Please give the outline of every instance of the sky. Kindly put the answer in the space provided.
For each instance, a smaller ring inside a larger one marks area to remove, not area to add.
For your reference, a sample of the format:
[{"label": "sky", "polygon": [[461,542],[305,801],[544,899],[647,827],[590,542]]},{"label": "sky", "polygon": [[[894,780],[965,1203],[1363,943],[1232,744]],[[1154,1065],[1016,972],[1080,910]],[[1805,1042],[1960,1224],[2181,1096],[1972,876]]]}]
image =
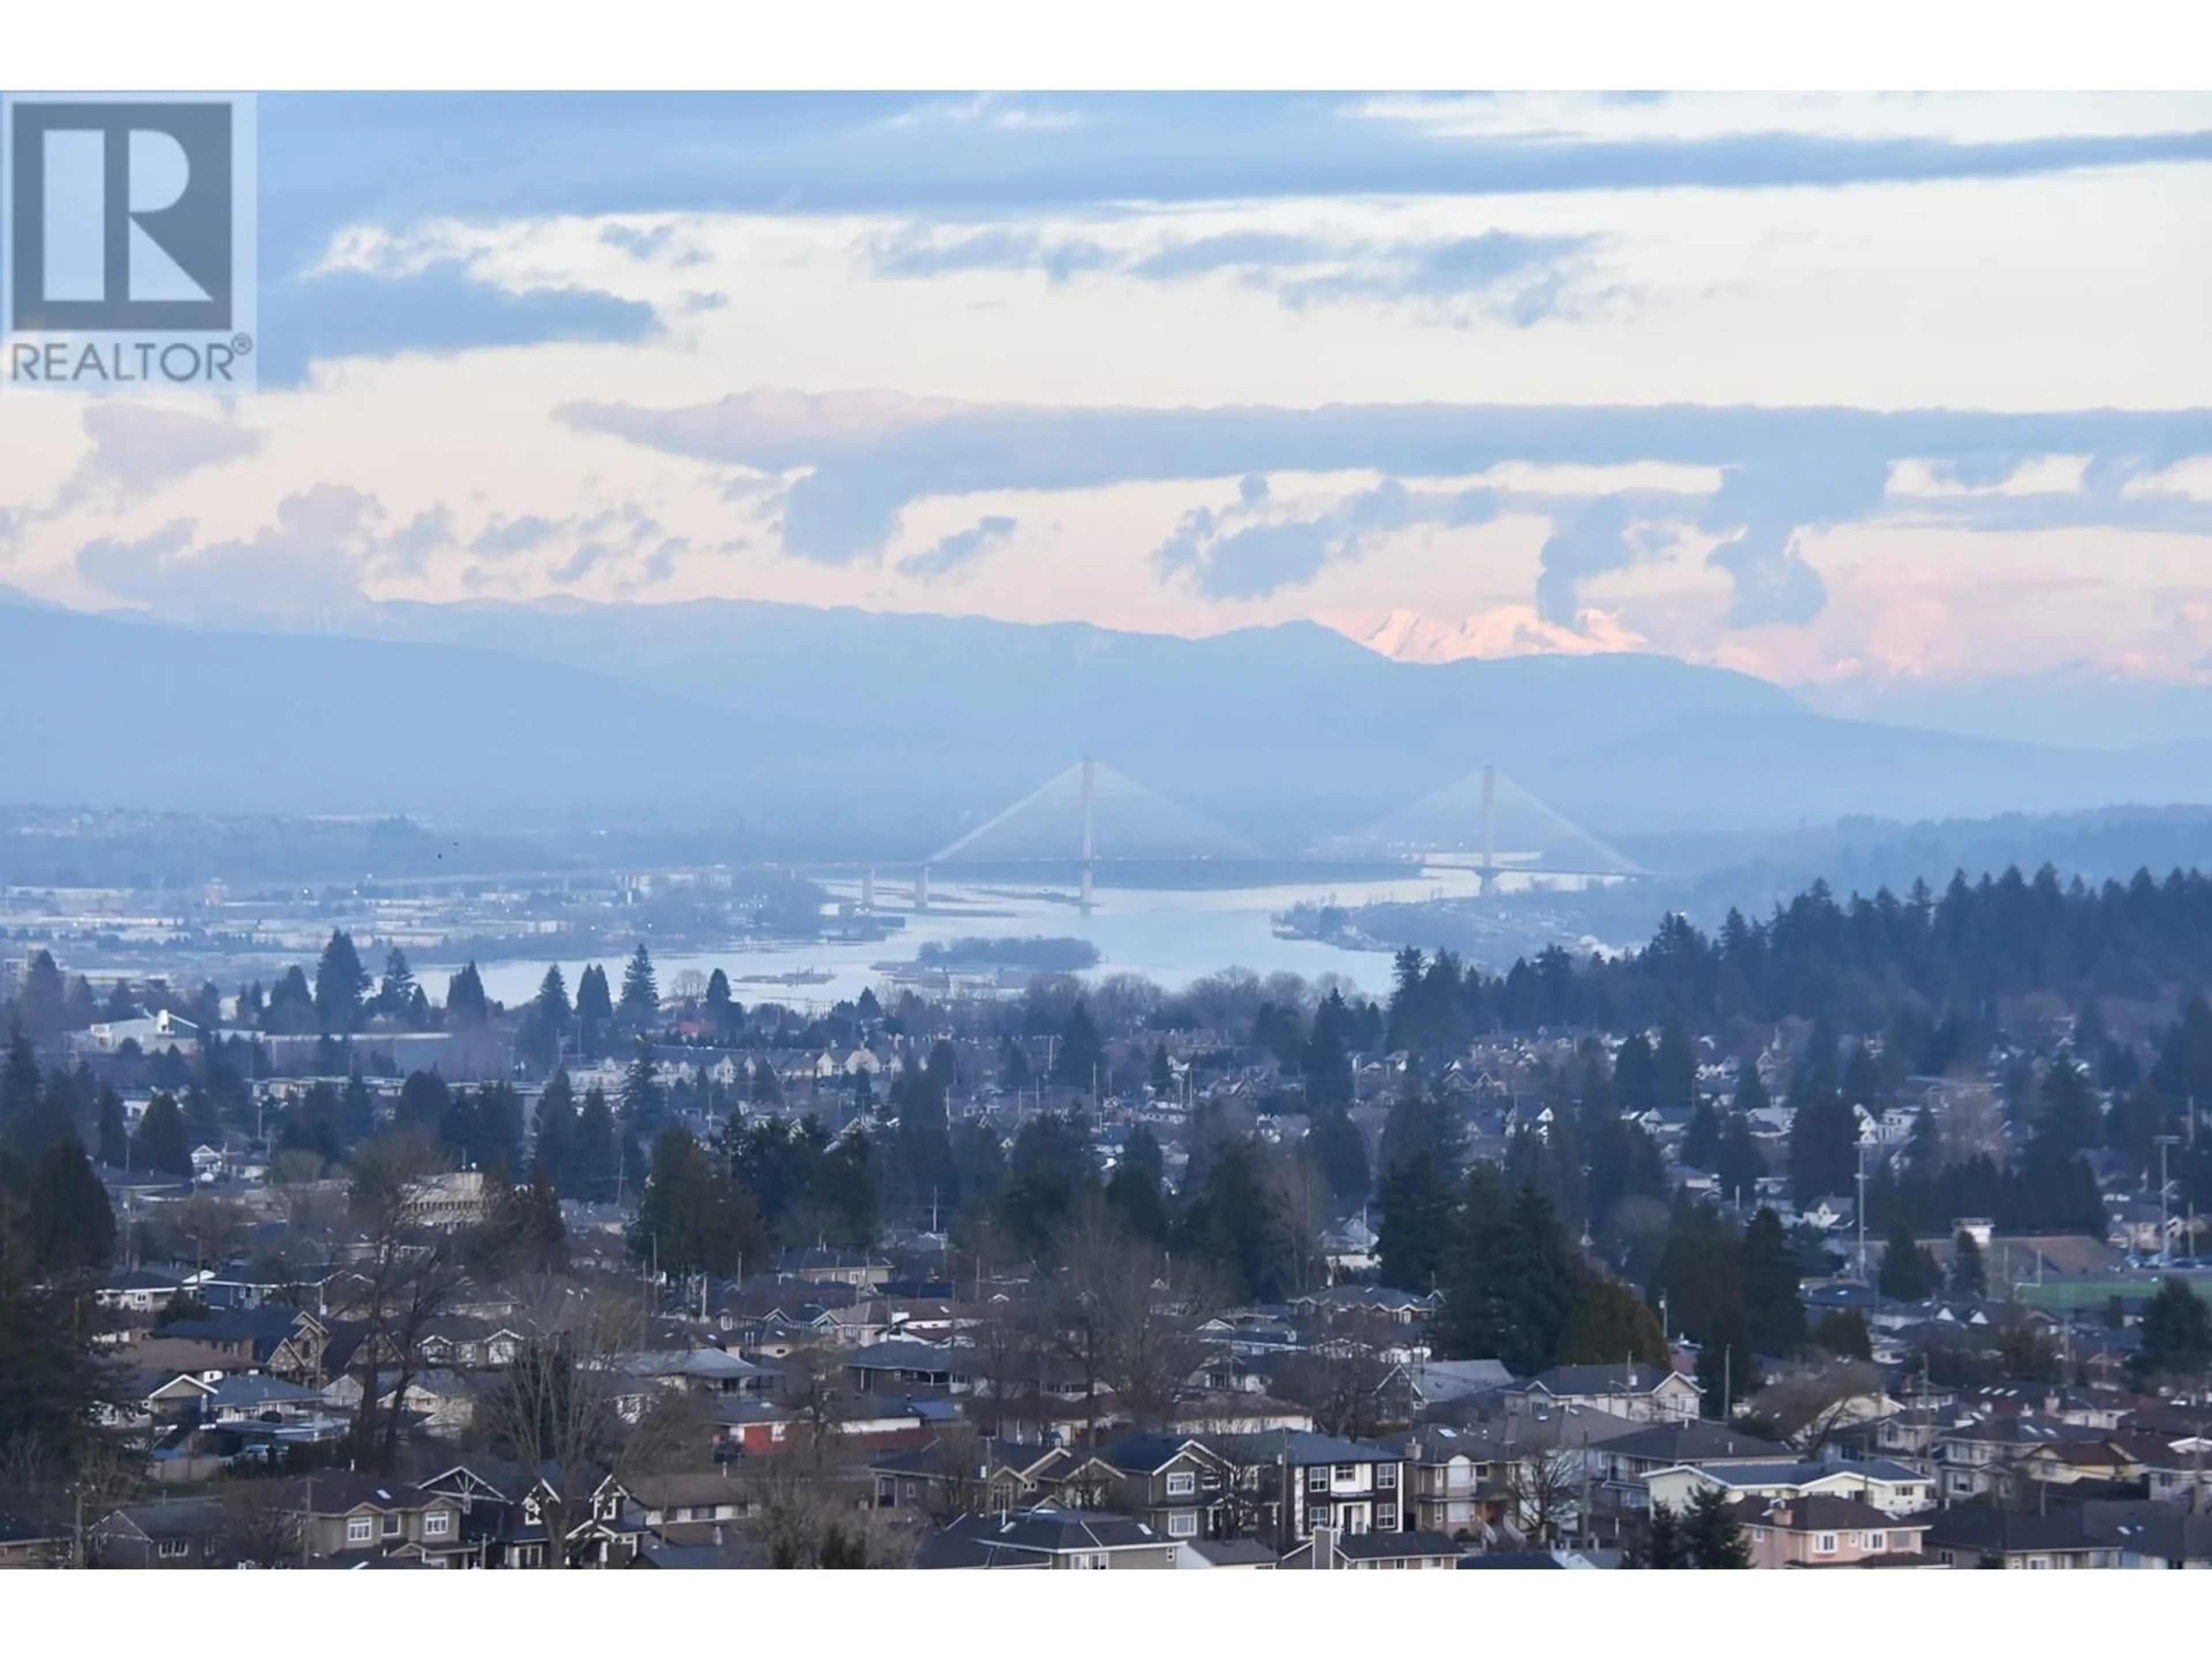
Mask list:
[{"label": "sky", "polygon": [[368,600],[754,599],[1198,634],[1313,618],[1408,656],[1653,650],[1806,686],[1978,683],[2045,670],[2212,684],[2212,96],[2153,94],[1795,95],[267,96],[259,102],[260,392],[230,403],[0,396],[0,585],[58,604],[204,619],[331,622]]}]

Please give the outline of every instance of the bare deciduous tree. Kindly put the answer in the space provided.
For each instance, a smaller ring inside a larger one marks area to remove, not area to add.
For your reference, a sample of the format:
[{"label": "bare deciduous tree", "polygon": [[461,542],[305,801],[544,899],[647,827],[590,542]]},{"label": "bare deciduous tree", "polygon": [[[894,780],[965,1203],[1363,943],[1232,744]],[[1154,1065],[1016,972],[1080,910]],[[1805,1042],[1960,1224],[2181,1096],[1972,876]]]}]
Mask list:
[{"label": "bare deciduous tree", "polygon": [[[353,1220],[363,1235],[360,1316],[368,1326],[363,1342],[363,1394],[354,1435],[358,1455],[374,1458],[378,1470],[389,1475],[395,1463],[405,1393],[422,1368],[422,1343],[428,1323],[444,1311],[462,1277],[457,1237],[453,1232],[428,1224],[426,1205],[429,1182],[449,1167],[429,1136],[418,1132],[398,1132],[366,1142],[355,1152],[350,1195]],[[380,1420],[381,1374],[387,1364],[394,1374],[392,1409]]]},{"label": "bare deciduous tree", "polygon": [[1761,1419],[1808,1458],[1819,1457],[1836,1432],[1880,1412],[1885,1382],[1880,1368],[1864,1362],[1842,1362],[1778,1379],[1759,1392],[1747,1406],[1752,1418]]},{"label": "bare deciduous tree", "polygon": [[625,1282],[597,1284],[545,1276],[519,1291],[514,1323],[524,1345],[481,1404],[483,1425],[496,1448],[541,1477],[541,1513],[549,1543],[542,1564],[552,1568],[568,1565],[568,1542],[602,1481],[611,1476],[661,1472],[680,1465],[683,1439],[697,1425],[697,1414],[654,1397],[629,1421],[626,1406],[641,1389],[659,1388],[633,1375],[622,1363],[644,1348],[652,1329],[653,1310],[646,1297]]}]

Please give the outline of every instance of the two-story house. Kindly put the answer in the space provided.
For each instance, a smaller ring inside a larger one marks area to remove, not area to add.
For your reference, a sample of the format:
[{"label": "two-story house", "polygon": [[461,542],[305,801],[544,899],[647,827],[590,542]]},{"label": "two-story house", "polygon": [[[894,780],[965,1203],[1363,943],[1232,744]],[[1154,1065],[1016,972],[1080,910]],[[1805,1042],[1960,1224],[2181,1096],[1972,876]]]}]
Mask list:
[{"label": "two-story house", "polygon": [[1729,1468],[1790,1462],[1794,1455],[1788,1445],[1756,1436],[1734,1425],[1702,1419],[1655,1423],[1592,1445],[1588,1457],[1597,1497],[1613,1507],[1627,1510],[1644,1509],[1648,1498],[1647,1477],[1657,1471],[1691,1463],[1708,1468]]},{"label": "two-story house", "polygon": [[1754,1568],[1792,1568],[1938,1566],[1944,1565],[1923,1553],[1929,1520],[1925,1515],[1905,1516],[1889,1515],[1856,1498],[1816,1493],[1798,1498],[1740,1498],[1729,1504],[1729,1513],[1744,1532]]},{"label": "two-story house", "polygon": [[308,1559],[402,1554],[438,1566],[464,1566],[477,1552],[463,1534],[460,1503],[447,1494],[358,1473],[330,1471],[289,1480],[280,1491],[283,1508],[298,1519]]},{"label": "two-story house", "polygon": [[1932,1484],[1918,1472],[1885,1459],[1856,1462],[1816,1462],[1795,1463],[1692,1464],[1654,1471],[1644,1477],[1650,1505],[1663,1504],[1680,1514],[1700,1490],[1717,1487],[1734,1497],[1754,1497],[1765,1499],[1793,1498],[1818,1495],[1853,1497],[1888,1515],[1915,1515],[1934,1507]]},{"label": "two-story house", "polygon": [[1077,1464],[1054,1482],[1066,1501],[1130,1516],[1164,1536],[1178,1540],[1217,1539],[1243,1534],[1237,1504],[1237,1468],[1227,1457],[1197,1437],[1144,1434],[1119,1440]]},{"label": "two-story house", "polygon": [[1042,1507],[1008,1514],[960,1516],[921,1540],[912,1564],[919,1569],[1144,1570],[1174,1569],[1181,1546],[1133,1518],[1099,1512]]},{"label": "two-story house", "polygon": [[1638,1421],[1684,1421],[1698,1416],[1702,1391],[1695,1381],[1672,1368],[1639,1364],[1559,1365],[1500,1391],[1509,1415],[1556,1413],[1569,1409],[1604,1413]]},{"label": "two-story house", "polygon": [[94,1563],[104,1567],[135,1569],[205,1569],[224,1564],[224,1546],[228,1518],[222,1501],[211,1497],[127,1504],[114,1510],[90,1527],[87,1535],[88,1553]]},{"label": "two-story house", "polygon": [[1274,1431],[1261,1433],[1206,1437],[1206,1445],[1231,1462],[1237,1472],[1235,1489],[1249,1504],[1253,1525],[1240,1529],[1277,1544],[1285,1553],[1309,1538],[1316,1526],[1332,1527],[1344,1535],[1402,1528],[1404,1462],[1397,1452],[1383,1446],[1342,1439],[1310,1431]]}]

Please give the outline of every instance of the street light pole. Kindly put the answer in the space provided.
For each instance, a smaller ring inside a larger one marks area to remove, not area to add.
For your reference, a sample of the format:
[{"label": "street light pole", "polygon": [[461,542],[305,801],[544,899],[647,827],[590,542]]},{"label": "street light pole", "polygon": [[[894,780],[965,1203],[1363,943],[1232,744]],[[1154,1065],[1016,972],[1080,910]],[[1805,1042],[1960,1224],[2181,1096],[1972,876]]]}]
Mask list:
[{"label": "street light pole", "polygon": [[2155,1138],[2160,1151],[2160,1178],[2159,1191],[2159,1261],[2161,1267],[2171,1267],[2171,1252],[2167,1216],[2169,1193],[2167,1172],[2168,1148],[2179,1143],[2179,1136],[2164,1133]]}]

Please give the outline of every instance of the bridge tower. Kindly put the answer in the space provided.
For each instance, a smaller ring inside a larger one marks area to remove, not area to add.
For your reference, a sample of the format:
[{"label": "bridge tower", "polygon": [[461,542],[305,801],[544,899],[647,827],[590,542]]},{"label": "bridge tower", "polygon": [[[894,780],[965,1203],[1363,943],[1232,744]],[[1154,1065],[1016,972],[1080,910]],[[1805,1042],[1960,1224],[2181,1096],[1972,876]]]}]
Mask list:
[{"label": "bridge tower", "polygon": [[1081,781],[1082,799],[1080,909],[1086,914],[1093,908],[1093,884],[1095,863],[1095,770],[1093,759],[1087,756],[1083,758]]},{"label": "bridge tower", "polygon": [[929,866],[925,864],[920,867],[916,879],[914,901],[914,909],[917,912],[926,912],[929,907]]},{"label": "bridge tower", "polygon": [[1498,871],[1495,863],[1494,830],[1497,774],[1494,765],[1485,764],[1482,775],[1481,819],[1481,862],[1479,867],[1479,890],[1480,897],[1488,898],[1496,896]]},{"label": "bridge tower", "polygon": [[862,878],[860,903],[860,908],[863,914],[873,914],[875,908],[875,871],[872,866],[864,871]]}]

